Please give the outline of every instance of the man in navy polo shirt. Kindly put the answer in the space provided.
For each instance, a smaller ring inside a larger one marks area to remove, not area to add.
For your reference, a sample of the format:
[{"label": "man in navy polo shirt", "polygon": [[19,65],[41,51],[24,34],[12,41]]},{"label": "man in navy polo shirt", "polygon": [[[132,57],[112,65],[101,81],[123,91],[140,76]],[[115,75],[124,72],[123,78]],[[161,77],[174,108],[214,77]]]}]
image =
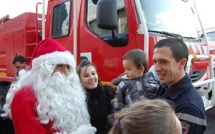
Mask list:
[{"label": "man in navy polo shirt", "polygon": [[205,130],[207,125],[206,120],[205,110],[203,102],[199,94],[198,94],[189,77],[185,72],[185,68],[187,63],[188,57],[188,48],[184,42],[177,38],[168,38],[159,41],[155,46],[154,49],[153,62],[154,60],[154,68],[162,84],[161,87],[161,91],[159,95],[162,98],[169,100],[173,102],[175,107],[175,111],[182,125],[182,134],[202,134]]}]

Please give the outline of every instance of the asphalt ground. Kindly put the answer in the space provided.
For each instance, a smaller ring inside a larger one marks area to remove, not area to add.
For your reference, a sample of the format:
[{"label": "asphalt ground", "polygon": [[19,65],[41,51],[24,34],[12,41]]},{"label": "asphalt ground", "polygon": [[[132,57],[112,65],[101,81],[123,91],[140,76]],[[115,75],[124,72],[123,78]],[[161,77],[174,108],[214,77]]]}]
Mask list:
[{"label": "asphalt ground", "polygon": [[213,107],[206,111],[207,121],[207,128],[204,134],[215,134],[215,106],[213,106]]}]

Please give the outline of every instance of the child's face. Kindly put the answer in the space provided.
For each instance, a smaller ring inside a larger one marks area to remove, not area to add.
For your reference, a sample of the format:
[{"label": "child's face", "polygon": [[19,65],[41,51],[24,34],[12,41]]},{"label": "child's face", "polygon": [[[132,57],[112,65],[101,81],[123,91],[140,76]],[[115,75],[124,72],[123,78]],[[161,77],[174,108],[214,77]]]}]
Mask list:
[{"label": "child's face", "polygon": [[125,72],[127,78],[130,79],[135,79],[141,76],[142,76],[142,75],[144,71],[144,67],[137,68],[133,61],[134,60],[123,60],[123,65]]}]

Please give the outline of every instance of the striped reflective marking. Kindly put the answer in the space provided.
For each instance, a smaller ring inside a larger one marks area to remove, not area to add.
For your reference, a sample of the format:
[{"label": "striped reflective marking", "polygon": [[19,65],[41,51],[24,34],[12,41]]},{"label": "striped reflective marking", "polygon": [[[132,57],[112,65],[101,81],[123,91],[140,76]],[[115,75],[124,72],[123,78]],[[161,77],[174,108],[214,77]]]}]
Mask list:
[{"label": "striped reflective marking", "polygon": [[4,72],[0,72],[0,76],[6,76],[6,73]]},{"label": "striped reflective marking", "polygon": [[198,117],[184,113],[176,113],[177,117],[180,119],[185,120],[183,121],[188,121],[195,124],[205,126],[207,126],[206,119],[202,119]]},{"label": "striped reflective marking", "polygon": [[198,48],[200,54],[203,54],[202,50],[200,45],[197,45],[197,49]]},{"label": "striped reflective marking", "polygon": [[207,54],[207,46],[206,46],[202,44],[188,43],[185,44],[189,47],[187,48],[191,48],[191,49],[195,54],[199,53],[200,54]]},{"label": "striped reflective marking", "polygon": [[194,53],[197,53],[197,51],[194,44],[192,42],[191,45],[190,45]]},{"label": "striped reflective marking", "polygon": [[115,89],[117,87],[114,85],[110,82],[106,81],[102,81],[103,86],[104,85],[108,85]]},{"label": "striped reflective marking", "polygon": [[204,53],[205,54],[207,54],[207,46],[202,46]]}]

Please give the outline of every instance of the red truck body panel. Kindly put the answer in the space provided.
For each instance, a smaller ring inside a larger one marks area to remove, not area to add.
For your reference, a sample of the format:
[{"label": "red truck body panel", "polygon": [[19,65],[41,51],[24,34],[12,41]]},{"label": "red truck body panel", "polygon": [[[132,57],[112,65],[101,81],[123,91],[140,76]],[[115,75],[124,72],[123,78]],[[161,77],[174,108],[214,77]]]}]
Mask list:
[{"label": "red truck body panel", "polygon": [[[122,65],[122,58],[125,53],[130,50],[134,48],[139,48],[144,50],[144,38],[143,34],[136,34],[139,27],[136,8],[133,0],[125,0],[125,6],[127,21],[127,35],[128,41],[126,45],[122,47],[114,47],[109,45],[96,34],[91,30],[87,24],[87,9],[88,9],[86,0],[78,0],[77,3],[77,57],[77,64],[79,64],[81,59],[82,54],[89,54],[92,62],[96,65],[99,75],[102,81],[109,82],[120,74],[124,72]],[[38,41],[41,41],[41,37],[37,35],[39,30],[40,32],[42,25],[41,18],[40,14],[38,15],[34,13],[24,13],[12,19],[0,24],[0,62],[0,81],[8,81],[12,82],[14,80],[15,70],[12,64],[13,57],[17,54],[20,54],[25,56],[29,62],[33,51],[38,42],[36,40],[36,36],[39,37]],[[74,31],[74,15],[74,8],[73,10],[74,1],[69,1],[70,2],[71,9],[68,14],[70,18],[67,25],[69,24],[68,35],[60,37],[52,37],[52,28],[55,27],[53,22],[54,10],[55,7],[63,3],[68,1],[60,0],[49,0],[48,3],[46,18],[45,33],[45,37],[51,37],[53,38],[65,47],[65,48],[73,53]],[[158,40],[165,38],[160,36],[154,35],[149,35],[149,53],[148,51],[149,64],[150,68],[153,64],[152,58],[154,46]],[[207,68],[208,62],[206,61],[199,61],[197,60],[193,67],[193,70],[203,69]],[[2,22],[10,16],[7,16],[1,19]],[[38,21],[38,29],[36,29],[36,21]],[[193,53],[192,51],[189,52]]]},{"label": "red truck body panel", "polygon": [[[28,63],[29,61],[32,53],[36,45],[36,30],[35,32],[36,24],[36,15],[33,13],[24,13],[12,19],[7,18],[8,16],[6,17],[7,21],[3,23],[0,24],[0,75],[0,81],[10,81],[10,82],[14,81],[15,71],[15,69],[12,63],[13,59],[15,55],[24,55],[27,59]],[[39,27],[41,31],[41,21]],[[5,20],[5,18],[4,17],[1,21]]]}]

